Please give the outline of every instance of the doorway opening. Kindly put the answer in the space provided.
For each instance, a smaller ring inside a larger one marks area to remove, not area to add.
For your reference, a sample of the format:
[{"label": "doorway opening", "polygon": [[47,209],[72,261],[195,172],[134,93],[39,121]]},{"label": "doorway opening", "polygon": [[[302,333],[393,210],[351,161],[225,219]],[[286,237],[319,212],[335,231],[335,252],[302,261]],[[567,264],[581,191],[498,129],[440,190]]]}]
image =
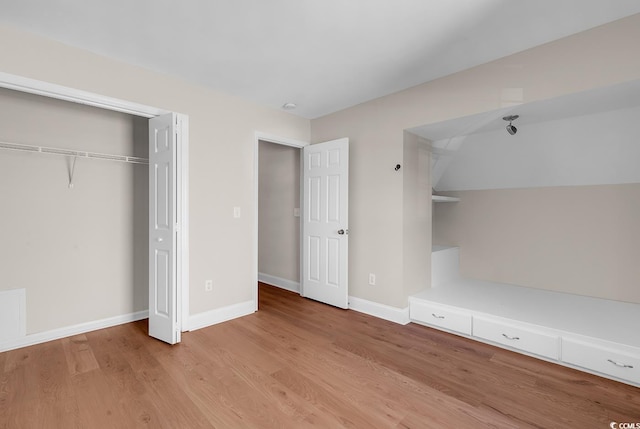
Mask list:
[{"label": "doorway opening", "polygon": [[301,190],[300,164],[301,150],[307,143],[257,134],[255,143],[256,157],[255,167],[256,215],[255,260],[256,279],[254,297],[257,311],[258,301],[258,281],[301,294],[301,240],[300,236]]},{"label": "doorway opening", "polygon": [[[255,222],[254,251],[255,283],[254,294],[255,310],[258,311],[258,275],[260,223],[259,209],[260,205],[260,162],[259,155],[261,141],[297,147],[299,155],[299,207],[283,207],[280,215],[285,219],[294,216],[299,233],[298,284],[294,282],[277,282],[273,275],[270,280],[276,285],[288,289],[297,289],[302,296],[341,308],[348,309],[348,239],[349,139],[345,138],[309,145],[257,134],[255,139],[254,182],[255,196]],[[273,205],[265,194],[266,204]],[[270,253],[276,249],[264,249]],[[289,201],[294,201],[294,197],[289,197]]]}]

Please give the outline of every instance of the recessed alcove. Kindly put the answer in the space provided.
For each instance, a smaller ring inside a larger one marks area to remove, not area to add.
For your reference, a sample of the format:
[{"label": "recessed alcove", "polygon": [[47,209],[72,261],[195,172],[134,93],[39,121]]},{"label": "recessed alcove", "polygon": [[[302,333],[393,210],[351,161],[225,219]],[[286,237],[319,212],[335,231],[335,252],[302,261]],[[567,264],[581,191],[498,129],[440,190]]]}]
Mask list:
[{"label": "recessed alcove", "polygon": [[[432,275],[441,271],[442,247],[459,248],[459,260],[447,266],[459,266],[459,271],[446,282],[432,280],[432,286],[410,298],[411,320],[633,384],[640,384],[640,347],[634,327],[640,326],[640,269],[635,261],[640,260],[640,224],[640,150],[634,125],[640,118],[640,81],[631,82],[521,105],[407,130],[431,142],[431,185],[438,198],[456,198],[456,204],[432,204],[432,246]],[[503,116],[518,114],[516,135],[508,134]]]}]

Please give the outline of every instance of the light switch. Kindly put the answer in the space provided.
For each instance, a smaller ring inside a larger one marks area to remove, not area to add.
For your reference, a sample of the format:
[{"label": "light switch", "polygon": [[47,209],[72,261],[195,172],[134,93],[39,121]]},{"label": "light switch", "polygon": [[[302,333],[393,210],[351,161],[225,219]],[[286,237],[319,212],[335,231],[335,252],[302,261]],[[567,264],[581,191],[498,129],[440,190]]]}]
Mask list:
[{"label": "light switch", "polygon": [[234,218],[240,218],[241,216],[241,208],[237,206],[236,205],[233,209],[233,214]]},{"label": "light switch", "polygon": [[293,213],[294,217],[300,217],[300,208],[294,208]]}]

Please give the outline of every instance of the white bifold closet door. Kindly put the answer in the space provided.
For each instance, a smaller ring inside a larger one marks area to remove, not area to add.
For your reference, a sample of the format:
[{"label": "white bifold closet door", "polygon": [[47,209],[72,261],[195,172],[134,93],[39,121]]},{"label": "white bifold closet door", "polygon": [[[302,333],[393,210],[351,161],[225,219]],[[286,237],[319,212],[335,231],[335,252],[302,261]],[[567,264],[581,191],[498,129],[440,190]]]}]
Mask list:
[{"label": "white bifold closet door", "polygon": [[179,315],[177,283],[178,279],[177,248],[178,244],[177,217],[178,200],[177,167],[177,147],[178,134],[177,115],[173,113],[149,119],[149,188],[150,192],[149,249],[149,335],[170,344],[180,343],[181,333]]},{"label": "white bifold closet door", "polygon": [[305,146],[303,150],[303,203],[302,240],[303,244],[302,279],[302,295],[340,308],[348,308],[348,202],[349,142],[347,138]]}]

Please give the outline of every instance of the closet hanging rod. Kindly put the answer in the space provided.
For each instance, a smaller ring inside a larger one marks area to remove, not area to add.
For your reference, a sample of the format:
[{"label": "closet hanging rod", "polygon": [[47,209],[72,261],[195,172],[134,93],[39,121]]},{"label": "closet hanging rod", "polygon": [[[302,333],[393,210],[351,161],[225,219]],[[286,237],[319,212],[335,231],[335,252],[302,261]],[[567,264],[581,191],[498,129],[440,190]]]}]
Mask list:
[{"label": "closet hanging rod", "polygon": [[69,156],[103,160],[124,162],[136,164],[148,164],[148,159],[140,157],[108,154],[94,152],[80,151],[66,149],[47,147],[5,142],[0,141],[0,149],[15,150],[15,151],[34,152],[55,155]]}]

